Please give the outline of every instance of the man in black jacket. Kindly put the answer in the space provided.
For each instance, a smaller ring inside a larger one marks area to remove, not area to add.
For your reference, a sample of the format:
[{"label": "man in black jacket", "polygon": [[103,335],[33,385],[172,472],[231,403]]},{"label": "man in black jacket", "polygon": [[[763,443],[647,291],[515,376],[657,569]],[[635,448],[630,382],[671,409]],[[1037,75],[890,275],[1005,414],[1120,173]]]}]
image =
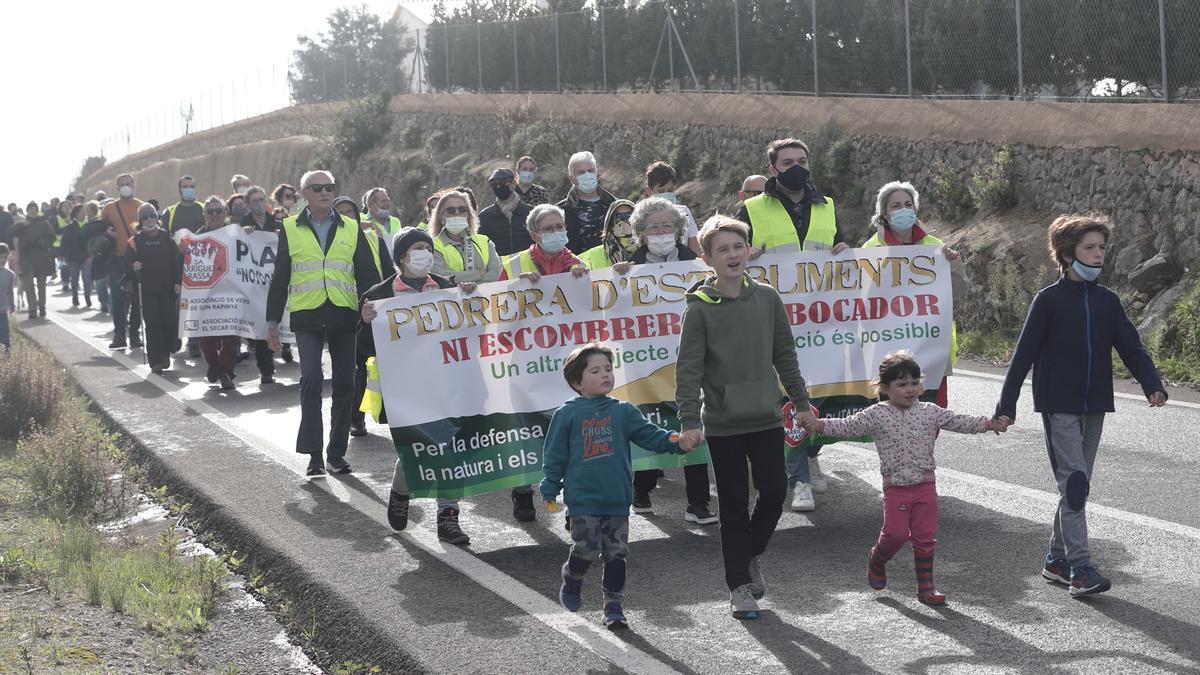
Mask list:
[{"label": "man in black jacket", "polygon": [[528,249],[533,243],[526,226],[526,218],[533,208],[519,198],[515,191],[515,177],[512,171],[506,168],[498,168],[489,177],[489,184],[497,200],[479,213],[479,225],[478,232],[488,237],[494,244],[499,255],[508,256]]},{"label": "man in black jacket", "polygon": [[[355,386],[355,332],[359,323],[358,298],[381,280],[370,248],[358,224],[340,215],[332,207],[336,186],[332,173],[318,170],[306,173],[301,180],[301,193],[309,205],[296,216],[285,219],[279,232],[279,247],[267,302],[268,343],[273,351],[281,351],[279,325],[286,305],[293,308],[290,315],[291,329],[295,333],[301,368],[301,420],[296,443],[297,453],[310,455],[307,476],[314,478],[324,477],[326,461],[322,461],[323,422],[320,408],[323,380],[322,353],[327,343],[331,358],[332,378],[331,426],[325,453],[330,470],[339,474],[350,473],[351,468],[344,458],[348,443]],[[347,252],[333,248],[336,241],[340,246],[353,246],[351,265],[355,289],[353,297],[348,297],[351,289],[340,286]],[[311,276],[314,261],[325,277],[317,282],[317,292],[305,287],[307,282],[292,284],[293,275]],[[324,294],[324,301],[318,304],[311,301],[314,292]],[[320,246],[318,260],[308,260],[315,246]],[[292,242],[288,236],[315,238]]]},{"label": "man in black jacket", "polygon": [[616,199],[613,195],[599,185],[597,161],[591,152],[583,151],[573,154],[568,163],[568,173],[572,186],[566,198],[557,204],[564,212],[566,216],[565,223],[568,235],[568,249],[574,253],[581,253],[601,243],[604,221],[609,206]]}]

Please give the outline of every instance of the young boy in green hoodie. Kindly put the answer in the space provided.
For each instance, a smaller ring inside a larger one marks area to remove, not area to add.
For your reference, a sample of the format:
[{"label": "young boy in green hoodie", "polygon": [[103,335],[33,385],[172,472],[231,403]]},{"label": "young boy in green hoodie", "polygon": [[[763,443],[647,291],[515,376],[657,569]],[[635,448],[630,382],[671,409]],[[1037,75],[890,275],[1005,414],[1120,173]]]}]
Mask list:
[{"label": "young boy in green hoodie", "polygon": [[[733,617],[746,620],[758,618],[758,600],[766,593],[759,561],[780,518],[787,490],[780,380],[798,411],[797,422],[806,425],[813,423],[806,386],[798,366],[792,334],[782,301],[775,288],[754,282],[745,271],[749,252],[749,232],[746,224],[720,215],[707,220],[698,237],[705,261],[715,273],[689,289],[683,317],[676,368],[676,397],[682,429],[681,445],[693,445],[707,439],[716,482],[720,511],[722,550]],[[749,511],[749,477],[759,492],[752,515]]]},{"label": "young boy in green hoodie", "polygon": [[568,385],[579,394],[554,411],[544,444],[543,459],[544,478],[540,484],[541,494],[550,510],[564,486],[573,543],[567,562],[562,566],[561,604],[572,613],[580,609],[583,576],[597,556],[604,560],[602,584],[605,593],[604,624],[613,631],[628,626],[621,606],[625,585],[629,510],[633,500],[633,479],[629,442],[658,453],[691,451],[696,444],[676,442],[672,433],[649,422],[633,404],[608,397],[613,388],[613,351],[600,343],[591,343],[575,349],[564,362],[563,373]]}]

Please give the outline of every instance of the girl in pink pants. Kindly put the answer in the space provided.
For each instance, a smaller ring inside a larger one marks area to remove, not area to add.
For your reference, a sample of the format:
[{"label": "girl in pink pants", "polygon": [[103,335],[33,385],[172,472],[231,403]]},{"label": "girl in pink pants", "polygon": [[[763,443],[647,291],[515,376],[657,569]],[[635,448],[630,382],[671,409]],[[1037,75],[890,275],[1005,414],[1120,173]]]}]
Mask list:
[{"label": "girl in pink pants", "polygon": [[883,526],[868,559],[868,581],[872,589],[881,590],[886,586],[885,565],[907,541],[911,541],[916,565],[919,602],[931,605],[944,605],[946,597],[936,590],[932,575],[938,516],[938,499],[935,487],[933,450],[939,431],[943,429],[963,433],[1004,432],[1008,424],[987,417],[962,415],[918,399],[923,390],[921,369],[910,351],[899,351],[887,355],[880,364],[876,387],[881,402],[845,419],[821,419],[816,422],[817,432],[832,437],[874,436],[880,460],[883,479]]}]

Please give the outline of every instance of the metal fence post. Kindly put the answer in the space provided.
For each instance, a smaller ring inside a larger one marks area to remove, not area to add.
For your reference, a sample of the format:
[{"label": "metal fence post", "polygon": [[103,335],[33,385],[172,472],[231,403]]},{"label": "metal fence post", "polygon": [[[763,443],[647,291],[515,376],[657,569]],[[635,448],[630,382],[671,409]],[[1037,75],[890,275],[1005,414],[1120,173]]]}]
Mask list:
[{"label": "metal fence post", "polygon": [[514,77],[514,91],[520,91],[519,82],[519,62],[518,51],[517,28],[517,21],[511,22],[513,38]]},{"label": "metal fence post", "polygon": [[1018,82],[1018,86],[1017,99],[1024,98],[1023,52],[1022,22],[1021,15],[1021,0],[1015,0],[1016,37]]},{"label": "metal fence post", "polygon": [[1170,91],[1169,87],[1166,42],[1166,29],[1164,5],[1164,0],[1158,0],[1158,12],[1160,39],[1160,54],[1161,76],[1163,92],[1163,103],[1170,102]]},{"label": "metal fence post", "polygon": [[600,4],[599,11],[599,20],[601,36],[602,58],[602,86],[604,91],[608,91],[607,80],[606,36],[606,29],[604,17],[604,6]]},{"label": "metal fence post", "polygon": [[904,7],[905,34],[906,42],[907,91],[908,97],[913,98],[912,58],[911,31],[910,22],[910,0],[905,0]]},{"label": "metal fence post", "polygon": [[559,13],[554,13],[555,50],[556,72],[556,90],[561,93],[562,92],[561,77],[561,68],[559,42]]},{"label": "metal fence post", "polygon": [[812,24],[813,44],[812,48],[813,64],[813,87],[814,95],[819,96],[819,79],[818,56],[818,45],[819,37],[817,23],[816,0],[811,0]]},{"label": "metal fence post", "polygon": [[476,23],[477,50],[477,62],[478,84],[477,92],[483,92],[482,63],[481,40],[481,22],[477,20]]},{"label": "metal fence post", "polygon": [[448,93],[452,93],[451,80],[450,60],[449,39],[449,25],[444,25],[444,41],[445,59],[446,81],[446,89]]},{"label": "metal fence post", "polygon": [[736,69],[736,91],[740,93],[742,88],[742,83],[740,45],[740,29],[738,5],[738,0],[732,0],[734,24],[734,41]]}]

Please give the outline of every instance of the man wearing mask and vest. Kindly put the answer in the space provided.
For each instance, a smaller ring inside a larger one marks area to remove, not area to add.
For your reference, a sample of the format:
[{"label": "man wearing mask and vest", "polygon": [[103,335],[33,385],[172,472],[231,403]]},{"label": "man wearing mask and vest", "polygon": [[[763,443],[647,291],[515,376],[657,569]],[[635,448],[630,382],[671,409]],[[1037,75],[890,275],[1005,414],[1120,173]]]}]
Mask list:
[{"label": "man wearing mask and vest", "polygon": [[194,178],[189,175],[184,175],[178,180],[179,202],[166,208],[162,215],[162,223],[168,234],[173,235],[176,231],[185,229],[195,233],[205,226],[204,210],[202,205],[196,202],[197,193]]},{"label": "man wearing mask and vest", "polygon": [[395,216],[389,194],[383,187],[375,187],[365,193],[362,199],[363,225],[369,225],[378,233],[385,244],[384,249],[388,248],[396,235],[402,228],[402,224],[399,218]]},{"label": "man wearing mask and vest", "polygon": [[[277,256],[267,304],[268,343],[273,351],[281,351],[279,324],[286,306],[290,311],[291,330],[295,333],[301,368],[301,420],[296,443],[297,453],[310,455],[307,474],[312,479],[326,476],[326,462],[333,473],[344,474],[352,471],[345,457],[349,435],[355,387],[355,347],[359,296],[381,280],[370,247],[357,223],[331,208],[337,186],[331,173],[319,170],[306,173],[301,180],[301,192],[308,205],[297,215],[284,219],[279,235]],[[323,424],[321,406],[323,378],[322,353],[327,343],[332,365],[332,395],[331,428],[325,449],[326,461],[322,460]]]},{"label": "man wearing mask and vest", "polygon": [[[141,317],[140,292],[136,282],[129,273],[131,261],[126,255],[128,243],[137,232],[138,210],[144,202],[134,197],[134,178],[126,173],[118,176],[116,181],[120,197],[103,208],[101,218],[109,223],[114,229],[114,245],[109,268],[109,286],[111,315],[114,327],[114,338],[109,347],[113,349],[124,349],[127,345],[135,349],[142,346],[140,335]],[[130,339],[126,343],[126,331]]]},{"label": "man wearing mask and vest", "polygon": [[834,201],[822,193],[811,181],[808,146],[801,140],[788,138],[771,142],[767,148],[770,178],[766,181],[763,194],[747,199],[737,214],[737,218],[751,227],[752,259],[762,253],[831,250],[835,255],[849,248],[837,225]]}]

